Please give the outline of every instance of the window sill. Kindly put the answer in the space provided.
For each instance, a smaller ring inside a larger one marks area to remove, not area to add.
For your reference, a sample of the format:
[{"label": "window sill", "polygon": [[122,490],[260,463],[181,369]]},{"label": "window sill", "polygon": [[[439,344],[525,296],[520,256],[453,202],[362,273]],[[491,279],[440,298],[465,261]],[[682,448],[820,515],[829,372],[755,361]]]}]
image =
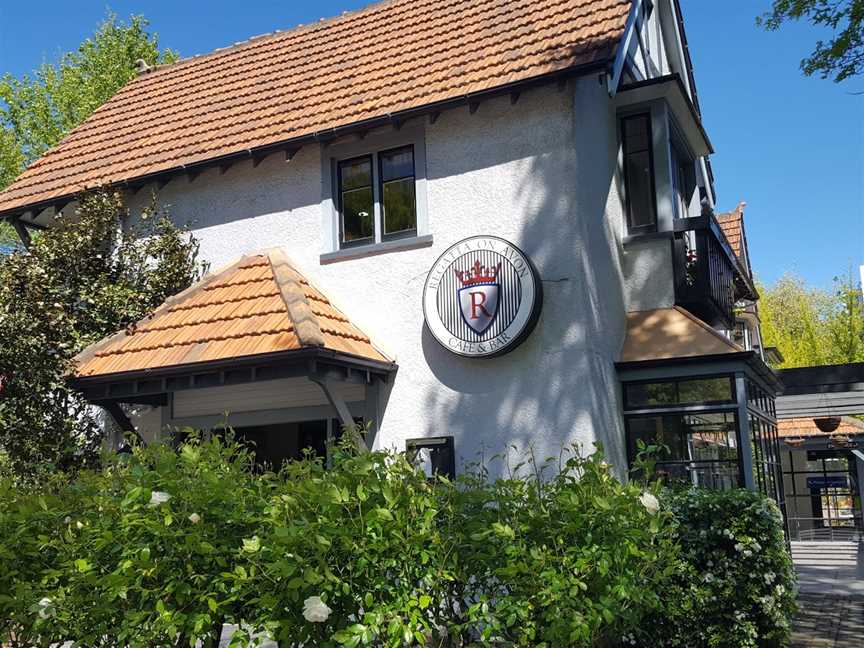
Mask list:
[{"label": "window sill", "polygon": [[622,242],[624,246],[631,244],[638,244],[644,242],[659,240],[667,240],[673,238],[673,233],[670,231],[662,231],[658,232],[647,232],[631,234],[623,237]]},{"label": "window sill", "polygon": [[433,236],[429,234],[365,245],[347,248],[323,254],[319,257],[322,265],[383,254],[426,247],[430,247],[433,243]]}]

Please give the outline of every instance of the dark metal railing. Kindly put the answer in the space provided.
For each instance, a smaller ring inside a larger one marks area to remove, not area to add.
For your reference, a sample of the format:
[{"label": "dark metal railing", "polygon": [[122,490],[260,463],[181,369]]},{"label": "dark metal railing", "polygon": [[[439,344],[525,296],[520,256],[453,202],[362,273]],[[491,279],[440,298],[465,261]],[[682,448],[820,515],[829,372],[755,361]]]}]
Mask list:
[{"label": "dark metal railing", "polygon": [[750,276],[732,250],[713,214],[676,220],[673,243],[676,303],[712,326],[728,329],[733,329],[735,321],[735,305],[740,300],[758,298]]}]

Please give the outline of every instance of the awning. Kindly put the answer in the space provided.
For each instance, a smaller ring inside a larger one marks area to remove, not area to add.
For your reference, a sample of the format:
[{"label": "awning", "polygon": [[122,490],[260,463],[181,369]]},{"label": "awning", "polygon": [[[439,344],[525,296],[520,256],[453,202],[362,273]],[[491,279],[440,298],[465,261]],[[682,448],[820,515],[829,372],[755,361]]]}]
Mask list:
[{"label": "awning", "polygon": [[164,406],[179,392],[194,390],[218,392],[219,388],[266,381],[288,386],[297,396],[316,384],[345,425],[354,420],[344,399],[347,385],[364,386],[361,394],[368,402],[367,410],[375,408],[377,386],[397,370],[394,363],[278,250],[242,258],[222,271],[206,276],[193,286],[166,301],[147,318],[87,348],[75,358],[76,368],[70,380],[92,403],[106,407],[125,430],[133,427],[117,404],[130,403]]}]

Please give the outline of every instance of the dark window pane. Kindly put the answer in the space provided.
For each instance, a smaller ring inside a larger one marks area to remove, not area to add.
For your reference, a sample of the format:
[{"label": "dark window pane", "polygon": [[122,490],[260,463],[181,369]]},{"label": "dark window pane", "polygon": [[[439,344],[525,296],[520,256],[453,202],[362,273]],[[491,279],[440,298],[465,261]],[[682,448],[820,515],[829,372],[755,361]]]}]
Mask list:
[{"label": "dark window pane", "polygon": [[630,223],[632,227],[643,227],[653,225],[655,221],[653,210],[652,179],[650,161],[650,156],[648,152],[639,152],[628,155],[626,162],[627,186],[627,194],[630,213]]},{"label": "dark window pane", "polygon": [[624,133],[626,140],[628,151],[647,151],[649,148],[649,121],[650,117],[646,114],[635,117],[624,119]]},{"label": "dark window pane", "polygon": [[652,228],[656,223],[654,200],[654,182],[651,151],[650,115],[639,115],[623,119],[624,177],[629,222],[630,228]]},{"label": "dark window pane", "polygon": [[372,168],[371,157],[366,157],[340,162],[340,170],[341,190],[344,191],[365,187],[371,187],[372,183]]},{"label": "dark window pane", "polygon": [[710,378],[681,381],[679,384],[679,401],[682,403],[695,403],[733,401],[731,381],[728,377],[721,377],[719,378]]},{"label": "dark window pane", "polygon": [[342,192],[342,235],[344,243],[374,237],[374,211],[372,187]]},{"label": "dark window pane", "polygon": [[415,185],[413,177],[405,179],[391,181],[383,184],[383,203],[384,233],[388,234],[416,229]]},{"label": "dark window pane", "polygon": [[675,386],[675,382],[666,382],[662,383],[656,383],[626,384],[626,402],[629,407],[648,406],[668,404],[675,404],[677,399]]},{"label": "dark window pane", "polygon": [[382,182],[409,177],[414,177],[414,165],[413,148],[411,146],[380,153],[381,175]]}]

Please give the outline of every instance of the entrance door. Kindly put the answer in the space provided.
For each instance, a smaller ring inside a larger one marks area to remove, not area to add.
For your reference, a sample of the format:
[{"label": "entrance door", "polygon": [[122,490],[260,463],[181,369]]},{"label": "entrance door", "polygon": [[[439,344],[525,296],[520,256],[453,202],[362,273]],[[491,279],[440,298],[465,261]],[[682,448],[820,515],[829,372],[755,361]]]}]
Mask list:
[{"label": "entrance door", "polygon": [[295,423],[289,423],[239,427],[234,430],[237,440],[246,443],[254,453],[256,464],[260,467],[278,471],[284,462],[301,459],[308,453],[316,457],[327,458],[328,421],[324,419]]}]

